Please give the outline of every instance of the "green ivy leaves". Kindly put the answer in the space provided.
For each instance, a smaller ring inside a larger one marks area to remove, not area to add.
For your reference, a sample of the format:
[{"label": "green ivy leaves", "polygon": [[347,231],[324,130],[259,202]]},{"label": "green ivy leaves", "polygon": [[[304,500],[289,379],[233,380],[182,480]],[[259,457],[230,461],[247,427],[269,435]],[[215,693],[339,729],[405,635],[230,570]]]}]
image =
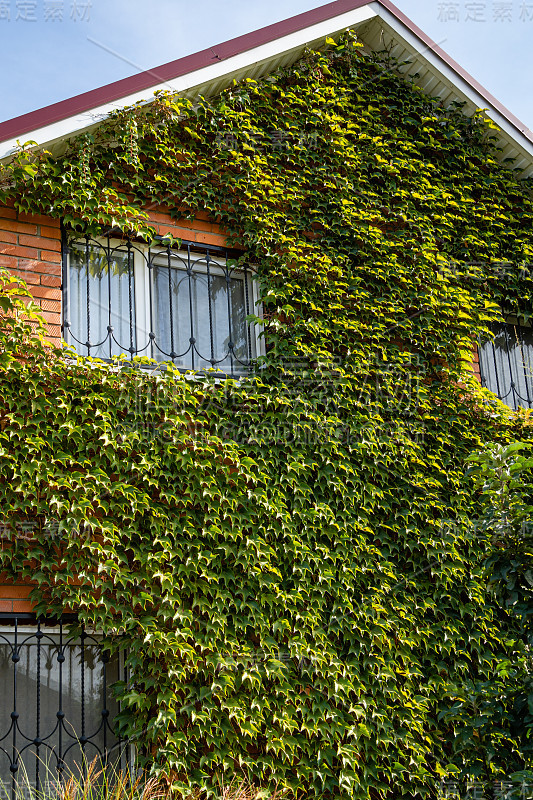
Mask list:
[{"label": "green ivy leaves", "polygon": [[[444,779],[473,774],[488,786],[524,769],[529,757],[506,717],[505,699],[498,694],[498,726],[481,739],[472,733],[488,709],[471,703],[472,687],[491,678],[520,625],[499,606],[484,576],[486,539],[472,526],[482,506],[463,474],[465,460],[484,441],[528,437],[528,423],[482,395],[468,367],[472,344],[499,315],[501,303],[531,314],[530,235],[533,211],[529,188],[493,159],[486,126],[428,98],[348,37],[259,82],[250,79],[215,97],[194,102],[160,92],[153,102],[112,114],[86,140],[72,141],[60,157],[25,147],[0,173],[1,196],[21,211],[53,213],[78,230],[116,227],[150,239],[149,209],[166,204],[177,218],[203,210],[220,221],[259,275],[268,347],[257,374],[221,385],[203,376],[185,380],[173,367],[157,376],[117,361],[115,371],[96,361],[68,363],[33,334],[17,287],[0,298],[0,446],[2,514],[11,531],[0,551],[0,565],[9,575],[34,579],[37,610],[52,614],[76,608],[81,623],[104,632],[109,649],[124,648],[131,679],[116,686],[122,705],[117,729],[131,737],[148,763],[170,775],[174,789],[185,797],[197,788],[212,796],[220,778],[245,773],[257,786],[286,788],[296,798],[436,797]],[[30,537],[17,533],[34,520]],[[462,735],[469,748],[453,746]]]}]

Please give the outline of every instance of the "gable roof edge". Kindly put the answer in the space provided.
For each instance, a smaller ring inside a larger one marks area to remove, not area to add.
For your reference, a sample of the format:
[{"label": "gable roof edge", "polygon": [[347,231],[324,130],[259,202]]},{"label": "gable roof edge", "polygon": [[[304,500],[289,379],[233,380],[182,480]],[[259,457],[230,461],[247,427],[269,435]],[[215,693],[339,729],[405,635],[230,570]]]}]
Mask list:
[{"label": "gable roof edge", "polygon": [[468,114],[479,108],[487,109],[486,115],[500,127],[499,145],[504,152],[499,158],[514,157],[522,174],[533,175],[533,132],[486,90],[389,0],[335,0],[328,4],[177,60],[12,119],[0,124],[0,160],[8,159],[16,149],[18,140],[35,140],[39,146],[50,147],[75,135],[91,129],[114,110],[140,102],[150,102],[155,90],[164,89],[190,96],[197,94],[215,94],[230,84],[234,78],[259,77],[297,59],[307,44],[312,47],[322,44],[327,36],[334,37],[348,28],[361,29],[363,42],[373,48],[365,39],[365,31],[375,22],[388,32],[389,40],[400,43],[407,53],[423,65],[431,79],[427,85],[439,83],[444,89],[444,94],[466,102]]},{"label": "gable roof edge", "polygon": [[327,5],[274,24],[161,66],[84,93],[4,122],[0,124],[0,158],[5,158],[15,151],[18,140],[25,136],[34,140],[40,145],[47,145],[89,128],[112,111],[142,101],[150,102],[156,90],[165,89],[175,92],[186,92],[214,80],[240,72],[274,56],[278,56],[317,42],[349,28],[353,28],[378,14],[374,0],[336,0]]}]

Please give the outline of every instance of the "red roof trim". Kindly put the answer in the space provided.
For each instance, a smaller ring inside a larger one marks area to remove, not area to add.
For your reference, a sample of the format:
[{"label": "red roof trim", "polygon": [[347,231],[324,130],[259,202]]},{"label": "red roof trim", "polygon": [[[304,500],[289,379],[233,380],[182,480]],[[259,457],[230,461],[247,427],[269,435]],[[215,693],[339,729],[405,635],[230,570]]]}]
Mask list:
[{"label": "red roof trim", "polygon": [[325,5],[220,44],[149,70],[11,119],[0,124],[0,142],[16,137],[112,102],[205,67],[224,60],[331,18],[369,4],[373,0],[336,0]]}]

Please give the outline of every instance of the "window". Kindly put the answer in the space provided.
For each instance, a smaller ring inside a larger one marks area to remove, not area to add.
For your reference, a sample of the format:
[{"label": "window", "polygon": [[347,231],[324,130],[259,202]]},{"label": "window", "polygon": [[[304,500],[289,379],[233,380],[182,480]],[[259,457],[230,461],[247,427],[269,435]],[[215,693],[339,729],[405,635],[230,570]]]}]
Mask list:
[{"label": "window", "polygon": [[84,238],[64,243],[64,337],[80,354],[106,359],[120,354],[146,356],[161,362],[170,361],[183,370],[215,368],[220,373],[236,375],[246,372],[260,351],[254,326],[246,321],[248,315],[257,313],[256,287],[250,268],[237,269],[230,264],[229,253],[218,248],[201,248],[191,243],[182,246],[181,250],[165,246],[147,247],[139,243],[107,238],[96,240]]},{"label": "window", "polygon": [[124,675],[118,656],[110,657],[100,649],[97,635],[84,634],[78,641],[70,638],[63,622],[52,624],[38,623],[30,613],[11,617],[3,613],[0,617],[0,778],[4,796],[10,796],[17,783],[26,788],[31,787],[37,792],[73,769],[98,757],[105,761],[119,762],[126,757],[126,745],[114,736],[111,722],[118,710],[117,703],[110,696],[109,686]]},{"label": "window", "polygon": [[493,326],[494,340],[480,344],[478,350],[482,385],[492,391],[505,403],[515,410],[521,407],[529,409],[533,407],[533,330],[530,323],[516,317],[506,317],[506,321]]}]

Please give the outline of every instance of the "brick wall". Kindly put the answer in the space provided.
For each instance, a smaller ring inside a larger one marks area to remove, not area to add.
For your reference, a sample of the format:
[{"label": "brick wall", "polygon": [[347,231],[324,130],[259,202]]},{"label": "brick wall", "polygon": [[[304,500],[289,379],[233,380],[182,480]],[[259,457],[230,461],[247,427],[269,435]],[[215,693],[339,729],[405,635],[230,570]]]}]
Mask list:
[{"label": "brick wall", "polygon": [[0,266],[6,267],[25,280],[48,325],[49,338],[56,343],[61,339],[61,238],[59,221],[50,217],[17,213],[11,206],[0,206]]},{"label": "brick wall", "polygon": [[32,605],[28,598],[30,592],[32,587],[30,583],[14,583],[9,581],[6,576],[0,576],[0,612],[9,613],[24,613],[31,612]]},{"label": "brick wall", "polygon": [[[19,214],[11,207],[0,207],[0,265],[7,267],[15,273],[25,279],[35,300],[40,306],[48,325],[50,339],[58,342],[61,337],[61,284],[62,280],[60,222],[50,217]],[[226,241],[223,229],[204,213],[198,213],[194,220],[173,220],[167,208],[149,209],[151,221],[159,235],[171,234],[176,237],[204,245],[225,247]],[[28,585],[10,583],[0,578],[0,611],[17,612],[32,610],[27,598],[30,590]],[[480,381],[478,346],[474,346],[472,367],[475,375]]]},{"label": "brick wall", "polygon": [[[44,216],[17,213],[12,206],[0,206],[0,264],[25,280],[47,323],[50,340],[59,343],[61,339],[61,316],[62,312],[61,295],[62,274],[61,251],[61,236],[59,220]],[[176,237],[203,245],[224,247],[226,243],[224,233],[218,224],[210,220],[206,213],[199,213],[194,220],[173,220],[167,208],[161,207],[149,211],[151,221],[159,235],[171,234]],[[0,575],[0,612],[18,613],[31,611],[31,604],[28,598],[31,586],[23,583],[15,583]]]},{"label": "brick wall", "polygon": [[472,368],[475,376],[481,384],[481,376],[479,358],[479,353],[478,346],[474,345],[473,351],[473,355]]},{"label": "brick wall", "polygon": [[209,219],[208,215],[202,212],[197,213],[194,220],[172,220],[167,208],[162,207],[155,210],[148,210],[150,219],[158,234],[162,236],[169,234],[184,240],[195,242],[202,245],[209,245],[221,247],[226,247],[226,238],[223,230],[219,224]]}]

